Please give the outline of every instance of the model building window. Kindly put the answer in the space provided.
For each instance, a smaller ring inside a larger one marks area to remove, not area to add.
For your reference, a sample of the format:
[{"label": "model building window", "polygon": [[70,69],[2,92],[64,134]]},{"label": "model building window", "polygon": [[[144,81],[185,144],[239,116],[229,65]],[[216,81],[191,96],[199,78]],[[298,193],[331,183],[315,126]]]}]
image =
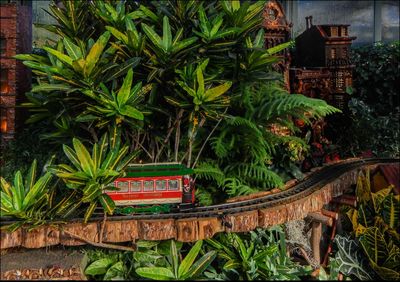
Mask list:
[{"label": "model building window", "polygon": [[348,36],[347,29],[347,27],[342,27],[341,30],[341,36]]},{"label": "model building window", "polygon": [[343,87],[344,80],[343,79],[343,74],[342,72],[338,72],[337,75],[336,87],[339,89],[342,89]]},{"label": "model building window", "polygon": [[0,93],[5,94],[9,92],[8,75],[8,71],[7,69],[3,69],[2,71],[1,69],[0,80]]},{"label": "model building window", "polygon": [[331,59],[335,59],[336,57],[336,48],[331,48],[330,52],[331,50]]},{"label": "model building window", "polygon": [[6,39],[2,37],[0,37],[0,54],[1,56],[5,55],[6,51]]},{"label": "model building window", "polygon": [[337,37],[338,35],[338,27],[331,27],[331,36],[333,37]]},{"label": "model building window", "polygon": [[7,131],[7,110],[3,108],[1,108],[0,111],[0,118],[1,116],[0,125],[1,133],[6,133]]},{"label": "model building window", "polygon": [[342,56],[343,58],[347,58],[348,56],[348,52],[347,48],[343,48],[342,51]]}]

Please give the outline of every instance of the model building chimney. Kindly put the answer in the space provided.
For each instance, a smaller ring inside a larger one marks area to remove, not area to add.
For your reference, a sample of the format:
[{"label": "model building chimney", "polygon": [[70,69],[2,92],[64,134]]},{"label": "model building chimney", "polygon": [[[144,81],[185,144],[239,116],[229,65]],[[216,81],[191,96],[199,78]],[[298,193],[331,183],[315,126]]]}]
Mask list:
[{"label": "model building chimney", "polygon": [[309,16],[305,18],[306,20],[306,28],[309,29],[312,25],[312,16]]}]

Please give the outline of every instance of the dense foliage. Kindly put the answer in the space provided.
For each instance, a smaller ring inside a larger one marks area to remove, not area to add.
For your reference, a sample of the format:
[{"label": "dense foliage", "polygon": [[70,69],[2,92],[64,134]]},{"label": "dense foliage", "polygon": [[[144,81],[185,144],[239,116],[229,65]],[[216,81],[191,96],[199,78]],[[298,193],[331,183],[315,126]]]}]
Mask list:
[{"label": "dense foliage", "polygon": [[369,175],[369,170],[365,176],[359,176],[356,190],[356,194],[359,201],[356,209],[352,208],[347,211],[347,215],[351,222],[352,229],[350,233],[339,235],[335,238],[337,249],[335,256],[337,263],[338,270],[346,275],[356,277],[362,280],[368,279],[379,278],[385,280],[398,280],[400,276],[400,266],[399,262],[400,254],[400,235],[398,230],[400,214],[400,196],[395,194],[392,185],[385,189],[380,190],[376,192],[371,192],[371,183]]},{"label": "dense foliage", "polygon": [[261,26],[264,1],[247,2],[233,1],[138,1],[134,2],[116,1],[62,1],[61,5],[51,4],[50,8],[57,24],[41,26],[59,36],[59,40],[44,47],[44,54],[22,54],[15,56],[34,72],[38,80],[27,95],[29,102],[24,104],[32,113],[27,122],[39,125],[43,129],[40,136],[53,142],[69,145],[73,137],[78,137],[84,143],[96,143],[104,133],[116,127],[121,131],[122,142],[128,145],[130,152],[140,150],[136,160],[145,162],[178,161],[196,169],[199,200],[205,205],[219,199],[211,195],[232,196],[251,193],[258,190],[282,186],[282,180],[271,168],[275,156],[288,153],[295,162],[302,158],[307,146],[300,138],[277,135],[271,129],[272,125],[284,127],[293,134],[296,130],[291,117],[302,119],[307,123],[313,118],[318,118],[337,111],[323,101],[296,95],[289,95],[281,87],[282,76],[273,71],[272,66],[279,59],[273,55],[290,46],[289,42],[267,50],[263,48],[264,32]]},{"label": "dense foliage", "polygon": [[203,241],[198,241],[194,244],[183,244],[172,240],[162,241],[137,241],[138,250],[134,252],[114,252],[88,251],[83,263],[85,275],[89,278],[99,280],[127,279],[138,280],[145,278],[156,280],[184,280],[188,279],[227,280],[297,280],[310,275],[312,269],[293,262],[287,254],[284,232],[280,226],[264,230],[258,229],[249,233],[238,235],[233,233],[225,234],[219,234],[216,238]]},{"label": "dense foliage", "polygon": [[391,113],[398,112],[400,107],[400,97],[398,94],[398,87],[400,83],[400,41],[395,41],[391,43],[386,43],[378,42],[374,44],[358,47],[352,49],[351,58],[355,66],[354,73],[354,87],[355,91],[354,96],[363,101],[378,115],[383,116],[387,116]]}]

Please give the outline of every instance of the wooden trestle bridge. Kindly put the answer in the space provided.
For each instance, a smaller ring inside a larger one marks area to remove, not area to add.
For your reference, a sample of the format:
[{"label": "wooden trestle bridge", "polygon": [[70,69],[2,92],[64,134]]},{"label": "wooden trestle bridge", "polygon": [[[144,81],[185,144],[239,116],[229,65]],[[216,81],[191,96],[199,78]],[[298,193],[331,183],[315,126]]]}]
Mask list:
[{"label": "wooden trestle bridge", "polygon": [[[219,232],[247,232],[259,227],[263,228],[309,217],[314,221],[312,241],[316,245],[321,235],[321,224],[331,225],[335,220],[335,213],[328,210],[327,204],[339,204],[356,205],[356,197],[349,195],[353,192],[351,186],[356,183],[360,171],[375,168],[378,164],[389,163],[400,163],[399,159],[370,158],[372,159],[351,159],[338,162],[314,169],[300,182],[293,180],[286,183],[285,190],[276,189],[246,197],[239,197],[237,201],[205,207],[198,207],[186,212],[159,214],[145,214],[126,216],[109,216],[105,221],[103,217],[94,217],[87,224],[83,224],[81,219],[74,219],[62,224],[52,222],[29,231],[27,226],[11,233],[2,229],[0,248],[5,249],[15,247],[38,248],[61,244],[61,245],[72,246],[88,244],[107,244],[143,240],[157,240],[174,239],[184,242],[192,242],[197,240],[210,238]],[[2,226],[11,222],[2,221]]]}]

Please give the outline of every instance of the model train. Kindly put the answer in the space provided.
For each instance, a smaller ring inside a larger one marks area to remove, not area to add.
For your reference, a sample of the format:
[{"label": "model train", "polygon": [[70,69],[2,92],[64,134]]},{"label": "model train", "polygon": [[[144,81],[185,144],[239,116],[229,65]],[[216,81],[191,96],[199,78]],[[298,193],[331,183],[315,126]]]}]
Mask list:
[{"label": "model train", "polygon": [[153,163],[149,164],[134,164],[130,165],[126,168],[124,176],[116,179],[114,183],[119,190],[107,191],[107,193],[115,203],[117,207],[115,212],[118,214],[129,214],[143,212],[151,212],[155,213],[162,212],[168,212],[172,209],[176,208],[180,210],[189,209],[194,206],[195,198],[194,180],[191,176],[193,170],[179,163]]}]

